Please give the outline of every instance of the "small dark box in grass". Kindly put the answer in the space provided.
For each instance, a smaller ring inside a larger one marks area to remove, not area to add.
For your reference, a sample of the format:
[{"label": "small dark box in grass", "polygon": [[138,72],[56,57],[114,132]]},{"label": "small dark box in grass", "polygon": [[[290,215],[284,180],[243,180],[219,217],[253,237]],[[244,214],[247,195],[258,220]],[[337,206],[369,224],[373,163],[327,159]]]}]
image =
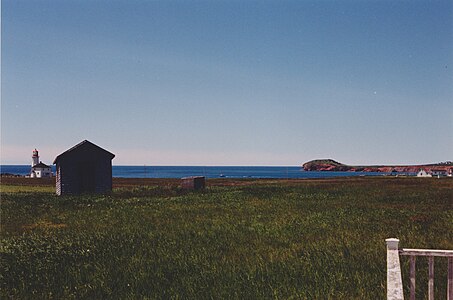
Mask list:
[{"label": "small dark box in grass", "polygon": [[204,189],[205,187],[205,177],[203,176],[194,176],[190,177],[187,177],[181,178],[182,182],[182,188],[184,189],[193,190],[197,190]]}]

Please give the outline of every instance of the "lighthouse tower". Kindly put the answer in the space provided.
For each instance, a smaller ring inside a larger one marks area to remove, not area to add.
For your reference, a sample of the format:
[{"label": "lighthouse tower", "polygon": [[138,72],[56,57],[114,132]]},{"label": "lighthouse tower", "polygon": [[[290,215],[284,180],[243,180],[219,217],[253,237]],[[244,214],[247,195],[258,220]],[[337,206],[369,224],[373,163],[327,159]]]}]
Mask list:
[{"label": "lighthouse tower", "polygon": [[39,164],[39,157],[38,150],[36,149],[34,149],[32,157],[32,165],[31,165],[32,167],[38,164]]}]

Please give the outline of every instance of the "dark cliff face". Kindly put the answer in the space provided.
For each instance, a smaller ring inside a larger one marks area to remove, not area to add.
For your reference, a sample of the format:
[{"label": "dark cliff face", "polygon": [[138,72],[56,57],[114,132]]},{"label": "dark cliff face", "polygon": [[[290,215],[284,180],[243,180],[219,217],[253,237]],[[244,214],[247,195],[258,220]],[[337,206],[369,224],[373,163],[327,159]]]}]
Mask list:
[{"label": "dark cliff face", "polygon": [[453,169],[453,162],[448,162],[436,164],[417,165],[401,166],[351,166],[340,163],[335,161],[331,159],[324,159],[322,160],[314,160],[303,164],[303,169],[306,171],[340,171],[363,172],[381,172],[390,173],[394,172],[409,173],[415,173],[422,169],[430,173],[433,170],[441,170],[447,172]]}]

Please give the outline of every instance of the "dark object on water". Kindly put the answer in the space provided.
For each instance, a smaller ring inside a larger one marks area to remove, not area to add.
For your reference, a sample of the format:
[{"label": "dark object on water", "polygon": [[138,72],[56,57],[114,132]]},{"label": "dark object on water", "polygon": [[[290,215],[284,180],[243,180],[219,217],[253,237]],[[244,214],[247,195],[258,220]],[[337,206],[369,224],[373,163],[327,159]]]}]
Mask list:
[{"label": "dark object on water", "polygon": [[57,195],[92,193],[105,193],[112,190],[112,160],[115,155],[86,140],[64,152],[56,157],[53,164],[56,164],[56,191]]},{"label": "dark object on water", "polygon": [[204,189],[205,187],[205,177],[203,176],[193,176],[191,177],[187,177],[181,178],[182,182],[181,184],[183,189],[194,190]]}]

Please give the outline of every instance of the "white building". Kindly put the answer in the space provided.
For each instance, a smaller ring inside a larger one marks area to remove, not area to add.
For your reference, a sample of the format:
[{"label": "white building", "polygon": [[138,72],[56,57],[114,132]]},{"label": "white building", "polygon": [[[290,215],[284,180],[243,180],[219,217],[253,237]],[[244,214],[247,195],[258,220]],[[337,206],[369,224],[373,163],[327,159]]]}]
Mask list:
[{"label": "white building", "polygon": [[439,169],[432,169],[431,172],[432,175],[435,176],[447,176],[447,170]]},{"label": "white building", "polygon": [[427,172],[423,169],[419,169],[421,170],[417,173],[417,177],[432,177],[432,175]]},{"label": "white building", "polygon": [[32,159],[32,166],[30,176],[32,178],[37,178],[52,177],[52,174],[51,167],[39,161],[39,157],[38,150],[35,149],[33,152]]}]

